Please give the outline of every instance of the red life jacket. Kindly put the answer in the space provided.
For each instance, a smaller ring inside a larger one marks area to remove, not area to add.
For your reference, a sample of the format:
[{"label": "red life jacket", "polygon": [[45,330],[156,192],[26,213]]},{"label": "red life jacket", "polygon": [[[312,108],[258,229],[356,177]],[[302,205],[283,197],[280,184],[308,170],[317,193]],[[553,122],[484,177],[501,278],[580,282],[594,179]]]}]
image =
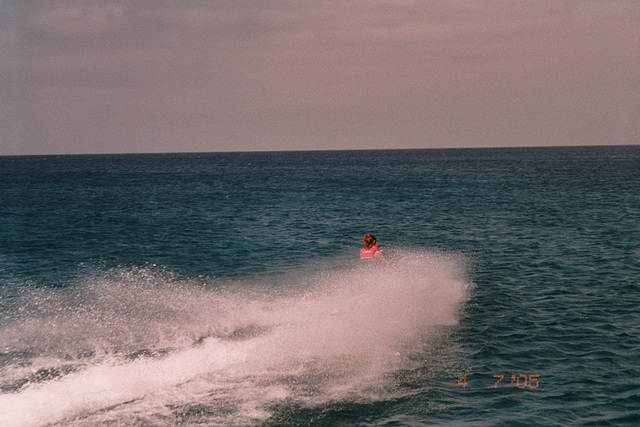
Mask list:
[{"label": "red life jacket", "polygon": [[375,252],[379,249],[379,245],[373,245],[372,247],[368,248],[362,248],[360,252],[360,258],[363,259],[373,259],[374,257]]}]

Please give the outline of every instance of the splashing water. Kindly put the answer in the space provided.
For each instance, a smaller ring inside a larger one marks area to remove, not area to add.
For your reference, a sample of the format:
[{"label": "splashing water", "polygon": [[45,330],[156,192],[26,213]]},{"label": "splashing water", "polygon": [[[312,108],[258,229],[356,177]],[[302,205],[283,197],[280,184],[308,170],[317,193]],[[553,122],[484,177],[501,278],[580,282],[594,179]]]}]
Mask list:
[{"label": "splashing water", "polygon": [[67,288],[27,290],[9,306],[2,329],[0,426],[38,425],[59,422],[69,425],[140,422],[171,425],[181,420],[204,420],[209,423],[248,424],[268,420],[277,406],[284,404],[313,407],[339,401],[362,402],[391,398],[399,394],[391,379],[393,372],[424,364],[424,353],[432,337],[444,328],[454,326],[461,305],[468,297],[467,262],[462,257],[405,250],[393,262],[382,266],[363,266],[312,272],[299,270],[279,277],[275,284],[264,278],[230,282],[197,283],[147,269],[121,269],[96,275]]}]

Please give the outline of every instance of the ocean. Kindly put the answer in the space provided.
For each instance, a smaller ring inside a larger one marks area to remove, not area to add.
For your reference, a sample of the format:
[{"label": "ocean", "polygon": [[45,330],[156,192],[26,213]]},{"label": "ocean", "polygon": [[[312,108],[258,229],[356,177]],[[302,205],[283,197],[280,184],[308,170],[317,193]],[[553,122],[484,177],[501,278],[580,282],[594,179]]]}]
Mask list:
[{"label": "ocean", "polygon": [[[109,155],[0,157],[0,426],[170,426],[177,425],[246,426],[488,426],[640,425],[640,146],[593,147]],[[383,264],[358,260],[363,234],[374,233],[386,259]]]}]

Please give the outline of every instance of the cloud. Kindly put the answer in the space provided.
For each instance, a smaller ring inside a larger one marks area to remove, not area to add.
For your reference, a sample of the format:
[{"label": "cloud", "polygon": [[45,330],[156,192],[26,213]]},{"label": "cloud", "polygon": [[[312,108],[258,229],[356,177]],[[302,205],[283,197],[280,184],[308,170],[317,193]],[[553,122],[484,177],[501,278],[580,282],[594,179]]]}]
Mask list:
[{"label": "cloud", "polygon": [[30,32],[35,33],[44,38],[62,39],[77,38],[89,36],[99,36],[117,31],[122,28],[125,15],[125,6],[113,4],[72,4],[52,2],[53,7],[39,7],[28,15],[26,26]]},{"label": "cloud", "polygon": [[[110,151],[197,151],[238,149],[407,147],[574,143],[635,143],[640,130],[633,118],[640,115],[640,5],[634,0],[614,2],[536,1],[455,2],[427,1],[183,1],[74,1],[24,2],[0,10],[0,40],[4,40],[5,60],[0,61],[0,80],[11,93],[0,117],[21,148],[30,141],[48,140],[62,152],[72,139],[76,145],[68,149],[93,151],[92,141],[111,141]],[[16,131],[16,110],[24,126]],[[0,133],[0,142],[8,141],[7,133]]]}]

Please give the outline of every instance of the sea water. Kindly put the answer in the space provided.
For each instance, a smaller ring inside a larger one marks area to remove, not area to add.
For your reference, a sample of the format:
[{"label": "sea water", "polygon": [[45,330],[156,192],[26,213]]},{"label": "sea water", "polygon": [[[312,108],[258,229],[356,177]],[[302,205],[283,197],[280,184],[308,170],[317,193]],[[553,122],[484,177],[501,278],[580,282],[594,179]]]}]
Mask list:
[{"label": "sea water", "polygon": [[[0,157],[0,426],[191,425],[633,425],[640,422],[640,146],[614,147],[64,156]],[[376,234],[387,263],[360,262],[358,255],[364,233]]]}]

